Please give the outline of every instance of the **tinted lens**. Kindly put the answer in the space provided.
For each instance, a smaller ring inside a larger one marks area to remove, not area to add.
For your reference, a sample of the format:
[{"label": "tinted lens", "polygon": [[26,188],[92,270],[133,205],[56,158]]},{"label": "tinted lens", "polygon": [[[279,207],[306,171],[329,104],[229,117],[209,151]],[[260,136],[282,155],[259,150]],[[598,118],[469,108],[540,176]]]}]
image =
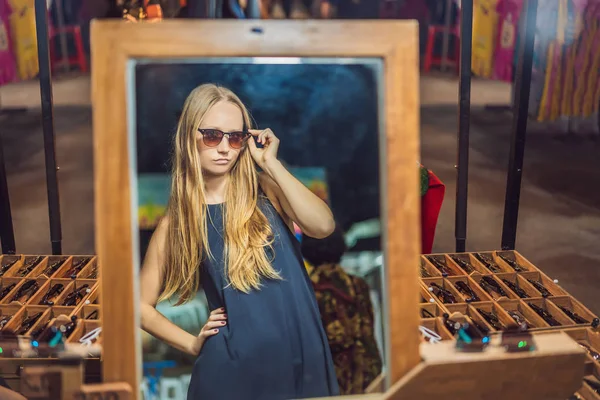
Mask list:
[{"label": "tinted lens", "polygon": [[231,132],[229,135],[229,145],[233,148],[239,149],[240,148],[244,145],[246,137],[246,134],[243,132]]},{"label": "tinted lens", "polygon": [[212,130],[209,129],[205,130],[200,130],[203,135],[203,141],[205,145],[210,147],[214,147],[218,146],[221,141],[223,137],[223,132],[216,130]]}]

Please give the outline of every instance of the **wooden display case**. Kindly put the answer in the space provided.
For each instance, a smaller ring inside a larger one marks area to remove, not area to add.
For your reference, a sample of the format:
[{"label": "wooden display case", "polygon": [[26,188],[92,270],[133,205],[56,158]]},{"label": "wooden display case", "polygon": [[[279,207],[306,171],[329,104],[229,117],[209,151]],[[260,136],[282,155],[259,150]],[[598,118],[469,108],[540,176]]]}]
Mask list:
[{"label": "wooden display case", "polygon": [[[100,325],[100,320],[90,321],[84,320],[82,309],[86,307],[99,308],[99,305],[86,305],[97,296],[99,285],[98,279],[78,279],[90,276],[90,269],[79,268],[68,274],[72,278],[61,278],[74,267],[73,261],[88,260],[87,264],[96,264],[96,256],[69,256],[5,255],[0,257],[0,281],[0,290],[11,288],[0,301],[0,334],[4,340],[12,341],[15,334],[31,348],[37,346],[32,344],[51,326],[59,326],[71,322],[73,315],[77,317],[74,333],[66,339],[66,343],[76,343],[81,335],[75,333],[84,331],[90,323]],[[60,364],[59,359],[33,356],[25,358],[15,355],[10,350],[0,353],[0,375],[13,390],[20,391],[20,371],[26,367],[44,365],[48,367]],[[90,356],[84,363],[86,382],[97,382],[101,381],[100,358]],[[64,300],[73,290],[82,289],[86,284],[89,290],[81,290],[82,295],[72,306],[64,306]],[[49,304],[40,304],[48,291],[56,284],[63,285],[62,289]],[[18,292],[31,281],[31,289],[17,299]],[[11,317],[6,323],[1,322],[6,317]],[[32,261],[36,261],[34,266],[27,264]],[[3,268],[9,263],[13,264],[8,268]]]},{"label": "wooden display case", "polygon": [[[444,314],[451,317],[455,312],[467,316],[478,326],[482,326],[492,335],[500,334],[508,328],[513,328],[521,322],[525,322],[529,332],[534,334],[535,341],[542,335],[555,334],[562,331],[583,347],[586,353],[585,366],[585,378],[576,394],[584,399],[596,399],[597,395],[589,384],[600,377],[600,334],[598,317],[518,252],[514,251],[484,252],[485,257],[497,264],[496,273],[492,273],[473,253],[451,254],[444,255],[447,262],[458,256],[461,260],[470,264],[466,269],[471,271],[468,276],[456,276],[428,278],[421,278],[422,288],[426,287],[432,282],[437,282],[456,295],[452,287],[456,281],[468,282],[470,287],[478,294],[482,292],[488,294],[479,283],[483,276],[491,277],[505,291],[507,296],[493,297],[488,295],[486,301],[468,303],[464,295],[456,298],[460,300],[455,304],[448,304],[435,297],[434,303],[421,303],[421,310],[425,309],[434,315],[436,319],[421,316],[421,325],[437,332],[443,327]],[[558,326],[552,326],[529,305],[532,304],[549,313],[558,322]],[[484,313],[493,313],[498,319],[500,326],[494,326],[485,318]],[[426,270],[433,276],[437,270],[431,265],[425,265]],[[504,258],[517,263],[518,273]],[[454,337],[444,334],[440,334],[444,340],[454,341]],[[543,286],[537,288],[533,282]],[[443,255],[439,254],[435,258],[439,258]],[[576,322],[577,317],[583,319]],[[511,289],[511,285],[518,289]],[[569,312],[576,315],[569,316]],[[422,258],[428,259],[429,255]]]}]

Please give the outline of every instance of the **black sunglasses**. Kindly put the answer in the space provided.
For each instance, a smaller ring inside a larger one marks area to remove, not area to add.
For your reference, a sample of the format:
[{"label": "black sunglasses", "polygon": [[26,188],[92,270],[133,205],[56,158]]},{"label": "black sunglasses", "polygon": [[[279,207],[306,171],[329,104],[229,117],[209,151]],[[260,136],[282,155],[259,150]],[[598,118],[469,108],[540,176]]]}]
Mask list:
[{"label": "black sunglasses", "polygon": [[225,132],[215,129],[199,129],[198,131],[202,134],[203,142],[207,147],[215,147],[219,145],[226,134],[228,137],[228,142],[231,148],[236,149],[241,149],[245,144],[249,137],[251,136],[249,132],[242,131]]}]

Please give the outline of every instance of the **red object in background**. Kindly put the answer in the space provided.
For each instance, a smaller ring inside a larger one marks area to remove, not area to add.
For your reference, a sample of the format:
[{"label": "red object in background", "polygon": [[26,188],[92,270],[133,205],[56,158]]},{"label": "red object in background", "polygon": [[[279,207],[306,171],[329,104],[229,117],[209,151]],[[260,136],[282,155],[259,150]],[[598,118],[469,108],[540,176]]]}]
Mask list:
[{"label": "red object in background", "polygon": [[6,0],[0,0],[0,85],[16,81],[17,77],[16,62],[12,48],[12,43],[10,33],[9,17],[12,11],[9,2]]},{"label": "red object in background", "polygon": [[88,67],[87,58],[85,53],[81,31],[80,27],[77,25],[67,25],[62,28],[55,27],[52,23],[51,16],[48,17],[49,25],[50,57],[52,69],[54,69],[57,64],[61,63],[62,57],[57,56],[57,55],[53,45],[55,39],[58,44],[59,36],[60,34],[71,35],[73,38],[75,46],[75,56],[67,55],[66,58],[69,66],[73,65],[78,66],[81,72],[88,72]]},{"label": "red object in background", "polygon": [[421,200],[421,225],[422,247],[422,254],[430,254],[432,251],[433,243],[438,219],[445,194],[445,186],[437,176],[430,171],[428,171],[429,179],[429,189]]},{"label": "red object in background", "polygon": [[[444,26],[438,25],[431,25],[428,29],[428,35],[423,68],[424,72],[429,72],[432,66],[442,65],[442,57],[434,55],[435,45],[435,41],[438,36],[442,36],[446,30]],[[457,74],[459,70],[460,50],[460,28],[458,23],[455,25],[450,27],[448,42],[449,47],[448,50],[447,65],[455,68]],[[454,37],[455,42],[454,51],[450,48],[452,36]]]}]

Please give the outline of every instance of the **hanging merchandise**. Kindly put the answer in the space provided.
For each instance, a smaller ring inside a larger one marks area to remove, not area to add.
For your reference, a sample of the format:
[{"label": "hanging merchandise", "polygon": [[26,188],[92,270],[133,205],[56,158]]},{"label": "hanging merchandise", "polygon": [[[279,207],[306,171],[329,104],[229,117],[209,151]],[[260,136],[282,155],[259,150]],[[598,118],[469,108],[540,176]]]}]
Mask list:
[{"label": "hanging merchandise", "polygon": [[537,120],[542,121],[546,119],[546,112],[549,102],[549,91],[551,86],[556,47],[556,43],[559,20],[559,7],[560,0],[546,0],[538,3],[538,11],[542,8],[542,12],[543,22],[539,30],[536,30],[536,41],[540,40],[540,45],[539,49],[535,49],[545,54],[543,69],[539,71],[543,78],[543,86],[542,86],[537,109],[533,110],[534,116]]},{"label": "hanging merchandise", "polygon": [[[598,12],[600,7],[599,1],[594,0],[588,2],[583,12],[583,29],[577,41],[576,46],[574,62],[573,84],[574,88],[573,91],[570,116],[583,117],[587,117],[591,115],[594,101],[588,99],[594,95],[592,94],[585,95],[589,92],[592,81],[597,81],[598,70],[597,61],[598,52],[594,50],[598,44],[598,36],[600,33],[598,25],[600,21]],[[590,104],[591,106],[585,107],[585,104]],[[596,64],[596,68],[594,71],[594,64]]]},{"label": "hanging merchandise", "polygon": [[563,52],[564,62],[561,103],[560,106],[560,115],[567,116],[573,115],[572,100],[574,91],[575,77],[575,61],[577,54],[578,45],[581,37],[584,25],[583,16],[589,0],[572,0],[568,2],[568,19],[565,48]]},{"label": "hanging merchandise", "polygon": [[15,81],[16,77],[16,68],[14,56],[12,48],[9,23],[9,19],[11,12],[11,7],[7,0],[0,0],[0,85]]},{"label": "hanging merchandise", "polygon": [[565,35],[567,31],[568,19],[567,4],[567,0],[558,0],[558,8],[556,32],[555,40],[551,42],[552,54],[548,56],[549,61],[547,64],[547,75],[548,79],[546,87],[546,95],[543,102],[544,108],[540,110],[541,115],[537,115],[539,120],[548,120],[553,121],[559,117],[561,91],[563,53],[565,45]]},{"label": "hanging merchandise", "polygon": [[17,62],[18,75],[21,80],[25,80],[33,78],[37,76],[39,71],[35,22],[34,4],[33,0],[11,0],[12,13],[10,16],[10,22],[12,42],[14,52]]},{"label": "hanging merchandise", "polygon": [[594,6],[589,8],[592,19],[593,28],[592,30],[594,33],[592,41],[592,49],[594,49],[591,53],[590,67],[587,71],[586,77],[587,83],[584,94],[582,108],[582,112],[581,116],[588,117],[599,110],[597,108],[593,109],[596,102],[596,90],[599,78],[600,66],[600,44],[600,2],[594,2]]},{"label": "hanging merchandise", "polygon": [[518,33],[518,23],[522,7],[522,0],[500,0],[497,5],[498,25],[498,30],[495,47],[493,66],[493,75],[494,79],[512,82],[513,74],[513,64],[516,41]]},{"label": "hanging merchandise", "polygon": [[497,9],[498,0],[475,0],[473,6],[473,27],[472,50],[472,61],[471,68],[473,73],[478,76],[488,78],[492,77],[494,53],[494,46],[496,39],[496,31],[498,18]]}]

